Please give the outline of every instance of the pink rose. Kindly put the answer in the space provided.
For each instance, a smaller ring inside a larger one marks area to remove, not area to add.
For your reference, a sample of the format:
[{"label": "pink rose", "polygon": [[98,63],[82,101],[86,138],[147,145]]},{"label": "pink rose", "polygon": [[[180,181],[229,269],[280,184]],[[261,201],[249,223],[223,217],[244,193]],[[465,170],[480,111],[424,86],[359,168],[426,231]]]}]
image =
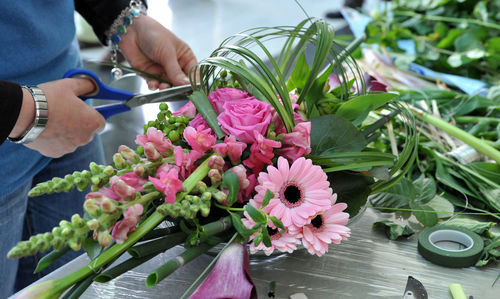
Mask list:
[{"label": "pink rose", "polygon": [[260,101],[253,97],[248,99],[226,102],[223,107],[224,111],[217,117],[223,131],[228,134],[234,135],[238,140],[249,144],[255,142],[254,131],[264,136],[266,135],[266,131],[271,121],[271,108],[270,104]]},{"label": "pink rose", "polygon": [[242,100],[246,99],[251,98],[246,91],[241,90],[233,88],[220,88],[215,91],[210,93],[208,97],[217,114],[219,114],[223,111],[223,107],[224,103],[231,101]]}]

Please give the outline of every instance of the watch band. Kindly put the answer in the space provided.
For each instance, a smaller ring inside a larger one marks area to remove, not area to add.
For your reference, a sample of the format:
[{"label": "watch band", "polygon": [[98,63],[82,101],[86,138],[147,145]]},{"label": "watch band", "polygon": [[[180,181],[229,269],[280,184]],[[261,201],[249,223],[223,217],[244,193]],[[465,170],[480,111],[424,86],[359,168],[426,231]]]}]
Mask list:
[{"label": "watch band", "polygon": [[15,138],[8,138],[8,140],[15,143],[22,144],[28,143],[34,141],[42,133],[46,126],[48,121],[48,106],[45,95],[41,89],[35,86],[22,86],[25,88],[32,94],[35,105],[35,119],[33,123],[25,132],[22,136]]}]

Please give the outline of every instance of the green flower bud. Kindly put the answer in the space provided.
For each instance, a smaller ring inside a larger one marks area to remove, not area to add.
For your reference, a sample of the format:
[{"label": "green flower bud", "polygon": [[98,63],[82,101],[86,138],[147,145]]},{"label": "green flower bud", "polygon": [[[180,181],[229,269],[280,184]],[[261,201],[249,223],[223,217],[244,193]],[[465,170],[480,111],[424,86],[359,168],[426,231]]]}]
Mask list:
[{"label": "green flower bud", "polygon": [[212,195],[214,196],[214,197],[217,201],[218,202],[222,204],[226,204],[227,202],[227,194],[225,192],[219,191]]},{"label": "green flower bud", "polygon": [[120,153],[115,153],[113,156],[113,162],[116,168],[119,169],[123,169],[127,167],[128,165],[128,164]]},{"label": "green flower bud", "polygon": [[69,240],[68,239],[68,244],[71,249],[75,251],[77,251],[81,249],[81,246],[82,244],[78,242],[78,241],[73,238]]},{"label": "green flower bud", "polygon": [[116,202],[106,197],[105,196],[101,202],[101,207],[104,212],[110,214],[116,211],[117,207],[116,206]]},{"label": "green flower bud", "polygon": [[74,230],[70,228],[64,228],[61,233],[62,237],[66,239],[70,238],[74,234]]},{"label": "green flower bud", "polygon": [[210,201],[212,197],[212,193],[210,192],[203,192],[202,196],[201,197],[201,198],[203,202]]},{"label": "green flower bud", "polygon": [[77,228],[81,228],[85,226],[85,221],[81,218],[79,214],[74,214],[71,219],[72,221],[73,226]]},{"label": "green flower bud", "polygon": [[210,208],[204,205],[201,205],[200,208],[201,215],[204,217],[207,217],[208,216],[210,212]]},{"label": "green flower bud", "polygon": [[136,153],[141,156],[144,156],[144,147],[142,146],[138,146],[136,149]]},{"label": "green flower bud", "polygon": [[99,221],[96,219],[92,219],[86,222],[87,226],[90,230],[95,230],[99,228]]},{"label": "green flower bud", "polygon": [[54,238],[54,236],[49,232],[45,232],[47,233],[42,234],[43,239],[47,241],[47,242],[51,242]]},{"label": "green flower bud", "polygon": [[110,233],[106,230],[104,231],[99,231],[97,235],[98,237],[98,241],[102,246],[107,247],[111,242],[111,237]]},{"label": "green flower bud", "polygon": [[173,142],[177,142],[179,140],[180,136],[178,131],[171,131],[170,133],[169,131],[168,138]]},{"label": "green flower bud", "polygon": [[226,78],[227,76],[227,71],[226,70],[222,70],[220,73],[220,77],[222,78]]},{"label": "green flower bud", "polygon": [[63,229],[67,228],[72,229],[72,226],[70,222],[66,220],[62,220],[59,222],[59,226]]},{"label": "green flower bud", "polygon": [[109,165],[105,167],[104,166],[103,173],[106,174],[107,176],[111,176],[115,174],[115,171],[113,167]]},{"label": "green flower bud", "polygon": [[199,181],[196,186],[194,190],[196,191],[194,192],[201,193],[199,194],[206,192],[207,188],[206,182],[205,184],[203,181]]},{"label": "green flower bud", "polygon": [[102,181],[101,180],[100,176],[96,175],[95,175],[91,177],[91,180],[92,184],[96,185],[100,185],[98,184]]},{"label": "green flower bud", "polygon": [[59,227],[54,227],[52,230],[52,235],[53,233],[54,237],[60,237],[62,234],[62,229]]},{"label": "green flower bud", "polygon": [[83,170],[80,174],[83,179],[87,179],[87,180],[91,178],[92,174],[91,172],[87,170]]},{"label": "green flower bud", "polygon": [[51,242],[54,249],[54,250],[59,251],[64,247],[65,242],[62,238],[58,237],[55,237],[53,241]]},{"label": "green flower bud", "polygon": [[102,167],[96,163],[95,162],[91,162],[89,165],[90,171],[94,174],[98,174],[102,173]]}]

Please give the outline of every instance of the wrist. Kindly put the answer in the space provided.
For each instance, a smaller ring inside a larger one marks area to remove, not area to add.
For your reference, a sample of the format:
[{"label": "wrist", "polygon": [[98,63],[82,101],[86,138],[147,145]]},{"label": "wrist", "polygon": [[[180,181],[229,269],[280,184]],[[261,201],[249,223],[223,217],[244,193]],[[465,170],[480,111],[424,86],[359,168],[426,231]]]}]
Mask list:
[{"label": "wrist", "polygon": [[[43,91],[39,88],[34,86],[23,87],[23,102],[20,115],[13,130],[8,138],[12,142],[22,144],[33,142],[44,130],[48,121],[48,106],[46,98]],[[28,104],[30,95],[24,97],[24,88],[30,93],[33,105]],[[27,99],[25,104],[25,98]]]},{"label": "wrist", "polygon": [[22,90],[23,96],[21,109],[18,118],[14,127],[10,133],[8,137],[13,139],[19,137],[25,133],[32,125],[35,119],[35,104],[33,96],[27,88],[23,87]]}]

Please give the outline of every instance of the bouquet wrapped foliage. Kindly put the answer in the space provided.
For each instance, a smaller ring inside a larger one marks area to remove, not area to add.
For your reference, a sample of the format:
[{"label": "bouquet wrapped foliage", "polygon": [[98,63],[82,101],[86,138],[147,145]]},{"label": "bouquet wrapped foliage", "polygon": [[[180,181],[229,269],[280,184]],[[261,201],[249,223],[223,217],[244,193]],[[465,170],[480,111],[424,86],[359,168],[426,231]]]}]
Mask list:
[{"label": "bouquet wrapped foliage", "polygon": [[[39,184],[30,191],[31,196],[91,187],[84,205],[85,215],[75,214],[71,220],[63,220],[53,230],[21,242],[9,252],[9,257],[17,258],[54,249],[39,265],[41,269],[63,252],[84,247],[92,261],[89,265],[62,279],[45,282],[30,288],[24,294],[31,297],[44,298],[60,297],[69,287],[74,286],[67,294],[79,295],[91,283],[108,281],[176,245],[183,244],[186,251],[149,274],[145,286],[152,287],[180,267],[218,244],[225,244],[213,262],[215,266],[202,284],[197,286],[198,279],[186,293],[195,298],[203,298],[217,290],[219,297],[236,298],[257,297],[249,273],[247,248],[253,253],[292,252],[301,246],[311,254],[324,255],[331,243],[339,243],[349,236],[348,220],[361,215],[368,196],[390,188],[410,170],[416,154],[416,136],[412,114],[393,100],[396,94],[380,91],[384,87],[361,72],[349,54],[361,41],[356,41],[345,49],[336,45],[334,29],[323,20],[307,19],[295,26],[252,29],[228,38],[190,74],[194,92],[180,111],[172,112],[164,102],[156,119],[146,123],[143,134],[136,137],[137,148],[119,147],[111,165],[91,164],[89,169]],[[270,42],[281,42],[281,52],[274,57],[265,46]],[[132,257],[118,265],[111,264],[126,251]],[[396,122],[401,129],[397,134],[391,129]],[[199,276],[204,277],[212,265]]]}]

